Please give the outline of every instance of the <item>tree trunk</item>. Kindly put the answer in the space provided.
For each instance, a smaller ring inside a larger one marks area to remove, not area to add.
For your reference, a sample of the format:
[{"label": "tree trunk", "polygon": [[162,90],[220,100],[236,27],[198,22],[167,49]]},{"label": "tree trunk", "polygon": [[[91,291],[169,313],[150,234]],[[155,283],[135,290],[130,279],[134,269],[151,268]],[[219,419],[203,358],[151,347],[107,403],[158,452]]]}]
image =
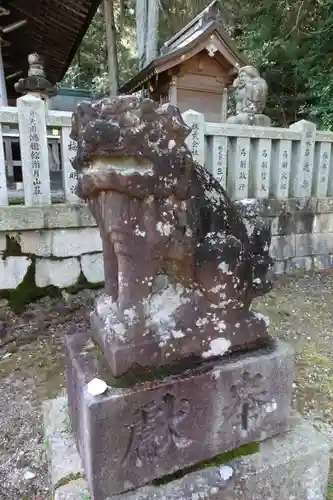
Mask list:
[{"label": "tree trunk", "polygon": [[148,0],[147,30],[146,44],[145,61],[146,66],[153,60],[157,57],[158,37],[159,8],[159,0]]},{"label": "tree trunk", "polygon": [[139,64],[139,70],[142,70],[145,65],[146,57],[145,58],[146,50],[147,31],[148,9],[148,0],[136,0],[136,30],[137,48]]},{"label": "tree trunk", "polygon": [[114,17],[113,0],[104,0],[104,10],[106,30],[107,45],[108,59],[108,69],[109,81],[110,95],[114,96],[118,94],[118,61],[117,57],[116,34],[116,29]]}]

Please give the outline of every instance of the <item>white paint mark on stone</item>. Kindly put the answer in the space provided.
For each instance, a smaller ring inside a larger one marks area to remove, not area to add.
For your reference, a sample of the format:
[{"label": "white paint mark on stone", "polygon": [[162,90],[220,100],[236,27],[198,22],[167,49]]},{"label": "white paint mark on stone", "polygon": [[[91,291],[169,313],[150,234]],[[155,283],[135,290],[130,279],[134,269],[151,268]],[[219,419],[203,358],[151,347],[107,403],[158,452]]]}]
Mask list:
[{"label": "white paint mark on stone", "polygon": [[144,237],[146,236],[146,232],[141,230],[139,230],[141,229],[137,226],[134,231],[135,235],[139,236]]},{"label": "white paint mark on stone", "polygon": [[229,466],[223,466],[221,467],[220,468],[220,475],[222,479],[226,481],[232,477],[233,475],[233,469]]},{"label": "white paint mark on stone", "polygon": [[270,413],[274,412],[277,408],[277,404],[275,400],[273,400],[273,401],[267,404],[266,407],[266,413]]},{"label": "white paint mark on stone", "polygon": [[228,339],[222,338],[216,338],[211,341],[209,345],[210,345],[210,350],[203,352],[202,355],[203,358],[207,358],[215,356],[221,356],[227,352],[231,345],[231,343]]},{"label": "white paint mark on stone", "polygon": [[164,236],[170,236],[171,232],[171,231],[173,227],[170,223],[171,222],[161,223],[163,222],[159,222],[156,224],[156,228],[159,233]]},{"label": "white paint mark on stone", "polygon": [[94,160],[93,164],[89,170],[90,175],[98,177],[105,169],[105,168],[118,174],[123,176],[144,175],[152,176],[154,173],[153,164],[146,162],[139,163],[132,157],[126,157],[124,156],[116,160],[111,163],[108,159],[102,157]]},{"label": "white paint mark on stone", "polygon": [[182,331],[178,330],[173,330],[172,332],[172,336],[177,339],[178,338],[183,338],[185,335]]},{"label": "white paint mark on stone", "polygon": [[24,480],[29,481],[35,478],[36,476],[37,475],[32,472],[28,470],[26,472],[25,470],[24,477],[23,475],[24,479]]},{"label": "white paint mark on stone", "polygon": [[264,314],[257,312],[253,312],[254,316],[259,320],[263,320],[265,323],[268,328],[270,322],[269,317],[264,315]]},{"label": "white paint mark on stone", "polygon": [[102,380],[97,378],[93,378],[87,385],[87,390],[89,394],[89,395],[94,396],[100,395],[106,392],[106,391],[108,387],[105,381]]},{"label": "white paint mark on stone", "polygon": [[168,340],[171,338],[180,338],[180,332],[175,328],[176,326],[174,316],[177,309],[183,304],[188,303],[190,299],[185,289],[182,285],[178,284],[175,286],[170,284],[164,289],[156,293],[151,295],[148,299],[144,301],[144,307],[147,327],[151,328],[159,334],[162,340]]}]

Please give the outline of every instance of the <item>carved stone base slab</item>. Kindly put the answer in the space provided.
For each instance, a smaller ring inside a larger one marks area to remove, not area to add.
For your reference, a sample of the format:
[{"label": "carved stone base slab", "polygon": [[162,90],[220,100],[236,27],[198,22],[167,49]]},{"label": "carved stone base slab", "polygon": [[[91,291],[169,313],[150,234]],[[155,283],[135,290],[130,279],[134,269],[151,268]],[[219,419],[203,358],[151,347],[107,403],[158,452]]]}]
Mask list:
[{"label": "carved stone base slab", "polygon": [[[258,453],[237,458],[221,466],[208,467],[185,474],[178,479],[173,479],[160,485],[148,485],[135,490],[108,497],[108,500],[254,500],[326,500],[330,449],[329,442],[305,420],[295,413],[290,419],[287,432],[262,442]],[[47,406],[49,417],[45,426],[46,436],[51,435],[48,431],[48,421],[57,430],[56,447],[53,440],[49,441],[48,453],[50,457],[51,472],[54,468],[53,461],[58,462],[57,450],[60,444],[64,461],[72,458],[74,440],[66,425],[68,417],[67,409],[63,398],[49,401]],[[61,484],[54,482],[53,474],[50,474],[52,491],[55,500],[79,500],[92,498],[82,470],[80,474],[64,475]],[[78,455],[73,461],[78,462]]]},{"label": "carved stone base slab", "polygon": [[132,339],[127,335],[122,338],[112,328],[105,319],[100,317],[95,310],[91,315],[92,334],[95,340],[100,346],[113,373],[117,377],[127,372],[134,366],[148,367],[165,365],[185,358],[196,357],[203,360],[246,348],[261,347],[271,340],[267,331],[267,319],[262,315],[250,312],[248,317],[241,319],[233,323],[223,323],[223,330],[214,329],[208,320],[203,319],[201,323],[196,324],[193,311],[190,307],[185,315],[187,328],[183,327],[170,332],[155,333],[141,334]]},{"label": "carved stone base slab", "polygon": [[[282,431],[286,424],[290,411],[293,376],[293,357],[290,348],[282,343],[269,349],[218,362],[207,362],[199,368],[175,376],[138,384],[131,388],[109,387],[103,395],[90,396],[87,384],[94,378],[100,378],[110,384],[114,381],[101,354],[87,337],[80,333],[66,337],[69,409],[78,446],[83,462],[86,475],[94,500],[104,500],[112,494],[120,493],[148,483],[155,478],[164,476],[250,442],[261,441]],[[117,385],[125,384],[124,379],[117,379]]]}]

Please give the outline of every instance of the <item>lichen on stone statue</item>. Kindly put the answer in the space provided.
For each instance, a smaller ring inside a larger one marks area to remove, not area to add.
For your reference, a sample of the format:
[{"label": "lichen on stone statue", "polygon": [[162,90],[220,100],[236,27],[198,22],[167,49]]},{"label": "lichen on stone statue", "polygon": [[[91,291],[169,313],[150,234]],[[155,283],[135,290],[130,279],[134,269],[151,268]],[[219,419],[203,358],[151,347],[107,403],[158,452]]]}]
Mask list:
[{"label": "lichen on stone statue", "polygon": [[[267,274],[271,266],[271,260],[268,253],[270,232],[260,221],[250,237],[247,232],[241,217],[219,183],[205,168],[194,161],[184,141],[190,131],[176,107],[167,104],[161,106],[149,99],[142,100],[133,96],[123,96],[92,103],[82,102],[73,116],[71,137],[78,143],[77,155],[72,165],[79,172],[78,195],[86,200],[99,226],[103,243],[105,268],[105,297],[100,299],[93,316],[93,334],[102,347],[116,375],[127,370],[133,364],[147,365],[165,363],[191,355],[207,358],[267,341],[268,335],[265,322],[250,311],[251,299],[271,289]],[[130,352],[117,368],[116,353],[128,348]],[[214,342],[214,338],[226,340]]]},{"label": "lichen on stone statue", "polygon": [[266,105],[268,90],[267,83],[260,75],[257,69],[252,66],[246,66],[239,68],[238,76],[233,83],[234,93],[236,104],[236,115],[228,118],[227,123],[245,125],[254,125],[269,126],[271,125],[271,121],[269,117],[263,114]]}]

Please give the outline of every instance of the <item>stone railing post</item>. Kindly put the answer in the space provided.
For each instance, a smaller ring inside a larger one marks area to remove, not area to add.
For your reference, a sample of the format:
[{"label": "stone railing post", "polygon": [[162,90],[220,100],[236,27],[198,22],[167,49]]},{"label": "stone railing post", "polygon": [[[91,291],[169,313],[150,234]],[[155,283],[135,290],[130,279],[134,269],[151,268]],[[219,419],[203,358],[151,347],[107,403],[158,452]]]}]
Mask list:
[{"label": "stone railing post", "polygon": [[76,194],[76,188],[78,176],[77,172],[73,169],[72,165],[72,161],[76,155],[77,150],[77,146],[76,142],[71,139],[70,136],[71,126],[65,126],[61,128],[61,141],[62,161],[63,187],[64,185],[65,198],[66,202],[73,203],[80,203],[81,201]]},{"label": "stone railing post", "polygon": [[320,141],[318,145],[315,162],[313,185],[314,189],[313,195],[319,198],[323,198],[327,197],[329,181],[332,177],[333,172],[330,172],[332,149],[332,142]]},{"label": "stone railing post", "polygon": [[206,166],[220,183],[225,190],[227,187],[227,174],[228,152],[228,137],[224,136],[214,135],[208,138],[207,145],[207,156]]},{"label": "stone railing post", "polygon": [[22,167],[24,190],[25,205],[33,205],[37,204],[42,205],[51,203],[51,195],[47,135],[46,116],[48,109],[48,99],[56,94],[58,89],[47,80],[44,70],[44,59],[38,54],[30,54],[28,58],[29,68],[27,78],[21,78],[15,85],[15,90],[24,95],[17,100],[18,117],[20,136],[20,144]]},{"label": "stone railing post", "polygon": [[302,120],[291,125],[289,129],[296,131],[301,132],[301,140],[297,146],[297,150],[294,157],[297,160],[291,164],[291,196],[293,197],[306,198],[311,196],[312,192],[312,185],[314,162],[314,155],[316,132],[316,126],[314,123]]},{"label": "stone railing post", "polygon": [[237,200],[248,198],[249,184],[250,162],[250,137],[237,137],[232,155],[230,155],[230,159],[228,171],[228,177],[227,181],[228,187],[228,193],[231,198]]},{"label": "stone railing post", "polygon": [[18,119],[19,123],[20,143],[25,205],[46,205],[51,203],[51,196],[47,137],[46,118],[46,104],[41,98],[28,94],[17,99]]},{"label": "stone railing post", "polygon": [[271,195],[278,199],[284,199],[288,198],[290,177],[292,145],[292,141],[287,139],[281,139],[275,142],[273,152],[273,163],[271,171],[272,180],[271,185]]},{"label": "stone railing post", "polygon": [[3,141],[2,128],[2,124],[0,121],[0,206],[7,206],[8,204],[8,199],[7,180],[6,169],[4,151]]},{"label": "stone railing post", "polygon": [[201,165],[205,165],[205,130],[204,132],[205,124],[204,115],[200,113],[193,110],[188,110],[182,114],[183,119],[188,126],[191,127],[191,131],[189,135],[186,140],[186,143],[190,150],[193,156],[194,160],[201,164]]}]

